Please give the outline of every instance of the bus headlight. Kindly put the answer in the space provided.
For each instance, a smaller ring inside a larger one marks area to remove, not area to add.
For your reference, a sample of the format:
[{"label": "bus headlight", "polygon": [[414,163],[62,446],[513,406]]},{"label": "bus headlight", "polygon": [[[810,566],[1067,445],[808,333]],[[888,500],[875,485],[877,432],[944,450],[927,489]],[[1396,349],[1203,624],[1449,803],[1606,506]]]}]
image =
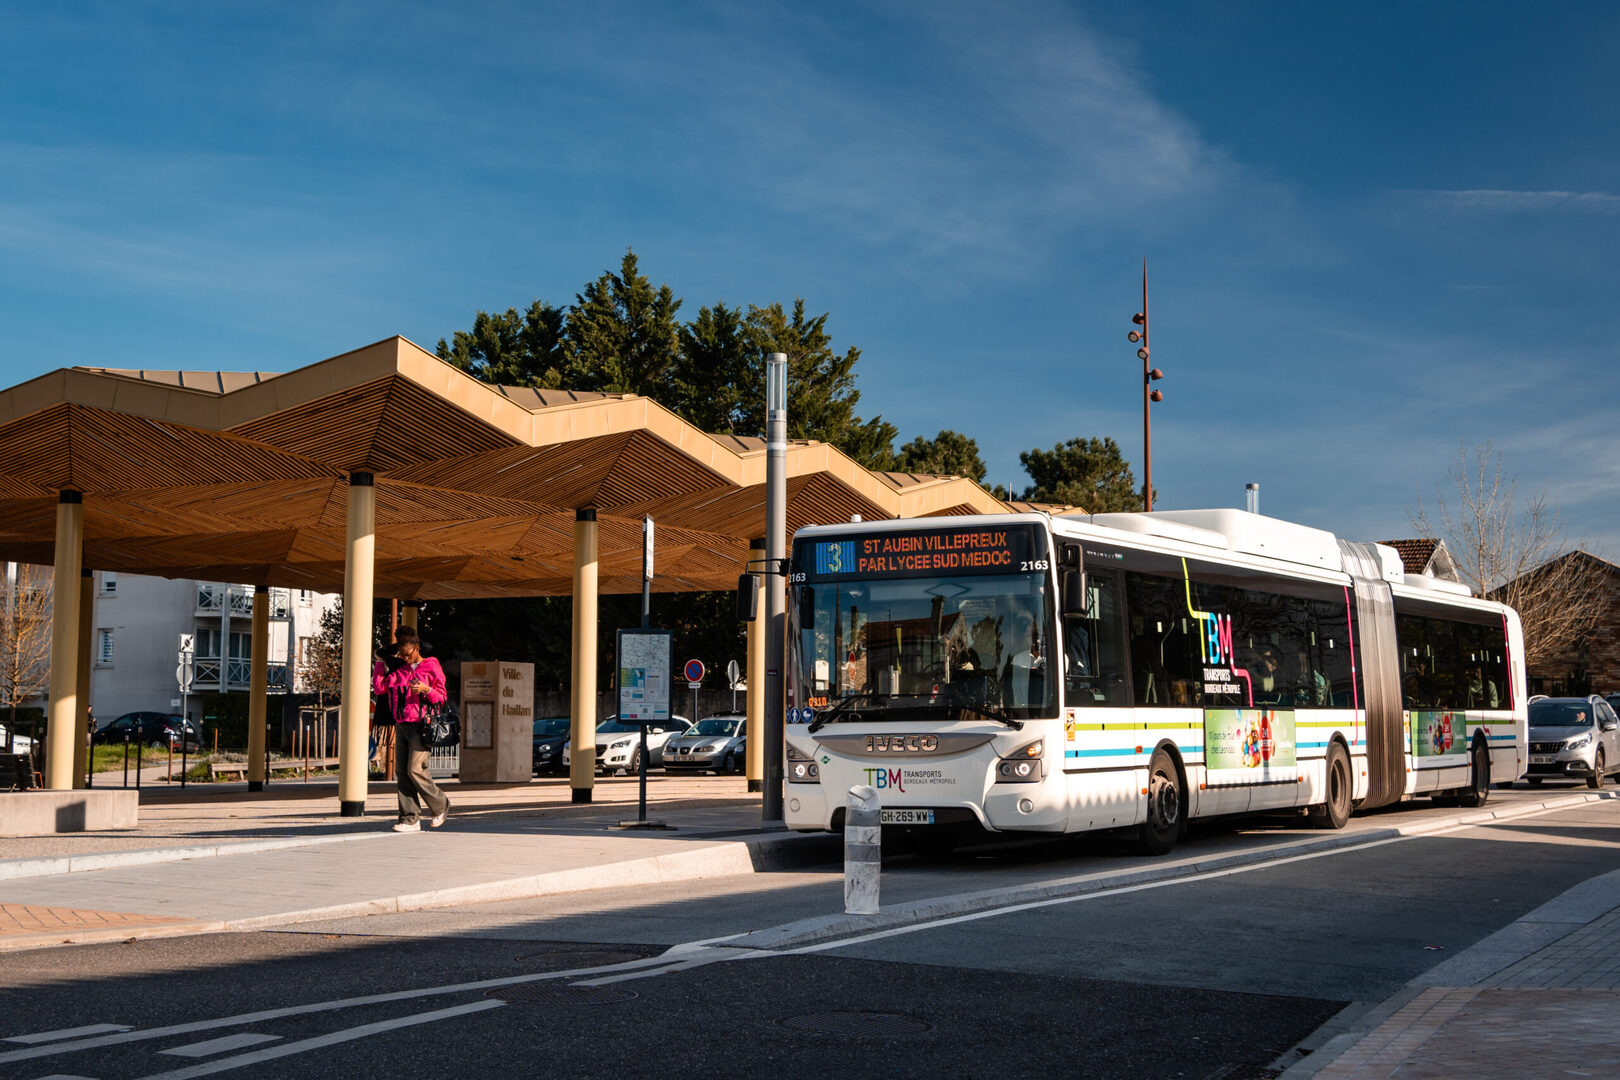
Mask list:
[{"label": "bus headlight", "polygon": [[786,745],[787,778],[790,783],[819,783],[819,767],[812,758],[790,743]]},{"label": "bus headlight", "polygon": [[1007,783],[1029,783],[1042,781],[1045,773],[1044,752],[1044,740],[1038,740],[1019,748],[998,761],[996,771],[996,782]]}]

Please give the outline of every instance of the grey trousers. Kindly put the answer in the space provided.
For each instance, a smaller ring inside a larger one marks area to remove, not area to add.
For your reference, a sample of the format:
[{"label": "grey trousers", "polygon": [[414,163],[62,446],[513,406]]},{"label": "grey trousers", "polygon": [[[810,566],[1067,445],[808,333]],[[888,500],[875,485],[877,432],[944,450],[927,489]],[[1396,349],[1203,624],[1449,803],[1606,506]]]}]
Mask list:
[{"label": "grey trousers", "polygon": [[436,816],[448,809],[448,799],[432,779],[428,771],[429,749],[422,723],[401,723],[396,725],[395,749],[399,815],[399,821],[407,823],[416,822],[420,816]]}]

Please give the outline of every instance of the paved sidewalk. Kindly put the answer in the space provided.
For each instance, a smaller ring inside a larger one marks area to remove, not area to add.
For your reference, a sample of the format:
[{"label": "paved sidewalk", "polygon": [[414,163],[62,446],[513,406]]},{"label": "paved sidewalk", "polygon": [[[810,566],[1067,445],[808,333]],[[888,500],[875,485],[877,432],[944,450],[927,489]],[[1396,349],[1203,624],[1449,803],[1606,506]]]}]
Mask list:
[{"label": "paved sidewalk", "polygon": [[705,805],[699,800],[653,807],[650,813],[676,827],[667,831],[616,830],[614,826],[634,813],[634,806],[595,804],[567,814],[459,813],[453,792],[453,812],[446,828],[410,834],[392,833],[389,817],[367,817],[365,833],[344,833],[339,844],[318,835],[295,847],[0,880],[0,950],[271,927],[325,918],[420,909],[752,872],[807,858],[836,858],[826,840],[761,829],[757,805]]},{"label": "paved sidewalk", "polygon": [[[0,838],[0,880],[224,853],[323,843],[374,833],[396,813],[395,787],[391,780],[370,783],[365,818],[339,817],[336,780],[321,780],[275,780],[262,792],[248,793],[245,783],[194,785],[183,791],[165,785],[145,786],[140,793],[139,826],[133,830]],[[567,778],[549,778],[516,785],[441,783],[461,817],[591,815],[609,811],[634,818],[639,786],[635,778],[598,778],[590,804],[574,806]],[[759,796],[746,793],[746,780],[736,777],[663,776],[649,776],[648,799],[653,807],[757,805]]]},{"label": "paved sidewalk", "polygon": [[1442,1078],[1509,1080],[1540,1076],[1620,1077],[1620,894],[1620,870],[1579,885],[1426,974],[1364,1018],[1363,1031],[1340,1035],[1282,1074],[1286,1080],[1438,1080]]}]

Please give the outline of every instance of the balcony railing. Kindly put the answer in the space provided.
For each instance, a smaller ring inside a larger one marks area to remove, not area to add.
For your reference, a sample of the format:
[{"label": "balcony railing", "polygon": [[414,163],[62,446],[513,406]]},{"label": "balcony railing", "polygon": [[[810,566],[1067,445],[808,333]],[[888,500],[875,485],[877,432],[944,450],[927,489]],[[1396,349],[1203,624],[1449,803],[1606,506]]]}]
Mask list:
[{"label": "balcony railing", "polygon": [[[221,616],[228,605],[232,617],[251,618],[253,603],[253,587],[223,585],[209,583],[198,585],[196,614]],[[269,617],[273,619],[287,619],[290,612],[290,596],[286,590],[270,589]]]},{"label": "balcony railing", "polygon": [[[204,691],[208,692],[246,690],[250,688],[251,664],[247,658],[227,658],[225,662],[226,683],[222,687],[219,680],[221,661],[219,657],[199,657],[194,658],[192,692]],[[267,690],[272,693],[290,692],[292,675],[291,666],[284,663],[272,663],[267,665]]]}]

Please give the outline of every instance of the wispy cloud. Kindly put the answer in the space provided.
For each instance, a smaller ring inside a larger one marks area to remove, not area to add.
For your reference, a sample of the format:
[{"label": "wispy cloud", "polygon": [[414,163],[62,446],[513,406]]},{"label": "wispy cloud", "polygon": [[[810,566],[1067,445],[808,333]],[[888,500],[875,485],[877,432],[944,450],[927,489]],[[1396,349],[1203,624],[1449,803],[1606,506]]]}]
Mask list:
[{"label": "wispy cloud", "polygon": [[1549,213],[1606,216],[1620,215],[1620,195],[1604,192],[1583,192],[1548,190],[1467,189],[1463,190],[1420,190],[1404,192],[1435,208],[1475,214],[1542,214]]}]

